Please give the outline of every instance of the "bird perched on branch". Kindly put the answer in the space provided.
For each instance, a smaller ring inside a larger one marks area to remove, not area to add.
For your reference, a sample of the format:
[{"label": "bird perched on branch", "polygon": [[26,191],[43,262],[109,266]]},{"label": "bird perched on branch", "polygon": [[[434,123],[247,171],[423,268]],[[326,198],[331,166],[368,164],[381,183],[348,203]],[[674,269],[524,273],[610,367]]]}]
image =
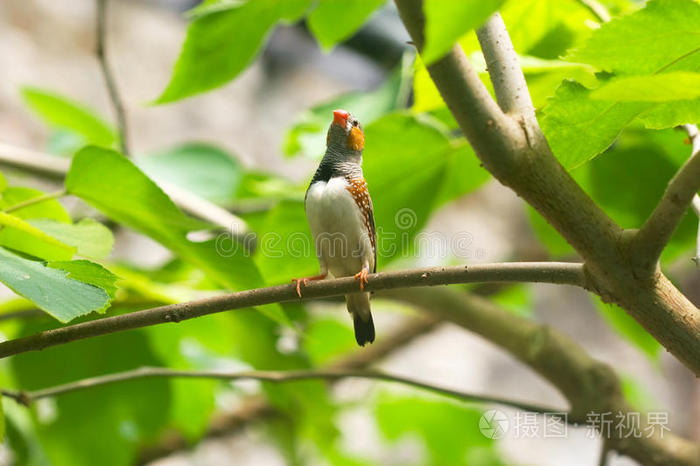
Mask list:
[{"label": "bird perched on branch", "polygon": [[[301,298],[301,286],[312,280],[323,280],[329,273],[336,277],[354,276],[360,282],[360,290],[364,289],[369,272],[376,273],[376,232],[373,213],[373,207],[361,167],[364,144],[364,133],[358,120],[345,110],[335,110],[327,135],[327,150],[306,192],[305,201],[306,214],[314,240],[316,251],[320,264],[320,273],[316,276],[292,280],[297,283],[297,293]],[[353,318],[356,342],[362,346],[375,340],[375,330],[370,308],[370,292],[358,292],[346,295],[347,308]]]}]

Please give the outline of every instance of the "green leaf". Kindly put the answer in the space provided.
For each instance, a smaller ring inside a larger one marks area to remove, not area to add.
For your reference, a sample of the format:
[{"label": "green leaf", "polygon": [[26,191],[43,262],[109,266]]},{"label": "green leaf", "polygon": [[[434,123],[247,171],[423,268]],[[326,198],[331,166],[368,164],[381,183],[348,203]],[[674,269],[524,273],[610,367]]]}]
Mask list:
[{"label": "green leaf", "polygon": [[322,319],[320,320],[315,320],[310,324],[305,333],[304,346],[315,366],[326,364],[343,355],[349,353],[354,350],[356,346],[353,331],[349,324],[351,319],[347,319],[345,324],[336,319]]},{"label": "green leaf", "polygon": [[601,69],[623,74],[650,74],[674,71],[700,71],[700,4],[691,0],[650,0],[644,8],[630,15],[619,18],[602,25],[581,47],[573,51],[569,58],[575,61],[592,64]]},{"label": "green leaf", "polygon": [[[71,217],[57,199],[48,199],[41,202],[32,204],[12,211],[13,215],[24,219],[41,218],[51,219],[66,223],[71,223]],[[9,187],[2,192],[2,197],[0,197],[0,209],[4,210],[25,201],[44,195],[44,192],[32,188],[20,187]]]},{"label": "green leaf", "polygon": [[459,38],[471,30],[479,27],[485,22],[487,18],[503,4],[505,0],[426,0],[423,6],[425,17],[425,42],[422,54],[422,60],[428,65],[445,55]]},{"label": "green leaf", "polygon": [[71,279],[80,281],[103,289],[108,295],[110,299],[114,299],[117,289],[116,282],[119,278],[100,264],[85,260],[77,260],[73,261],[50,261],[46,265],[51,268],[58,269],[68,272],[67,277]]},{"label": "green leaf", "polygon": [[408,434],[417,433],[426,445],[429,461],[423,460],[418,463],[436,465],[465,464],[465,458],[476,450],[488,457],[487,461],[477,463],[491,465],[502,464],[498,459],[494,441],[481,433],[479,429],[479,421],[482,414],[480,410],[465,406],[454,402],[415,397],[395,398],[384,394],[376,408],[376,420],[381,431],[388,440],[396,441]]},{"label": "green leaf", "polygon": [[48,124],[53,127],[72,131],[84,137],[85,143],[110,146],[116,141],[116,133],[109,124],[105,122],[93,111],[76,102],[55,93],[31,87],[23,87],[22,96],[26,104]]},{"label": "green leaf", "polygon": [[188,28],[187,35],[169,83],[155,103],[160,104],[171,102],[221,86],[233,79],[250,64],[261,48],[272,26],[281,18],[292,19],[307,7],[309,0],[296,0],[292,2],[272,0],[253,0],[229,8],[213,10],[207,14],[195,18]]},{"label": "green leaf", "polygon": [[[199,243],[190,242],[186,236],[189,231],[202,229],[208,226],[183,214],[162,190],[130,161],[115,151],[94,147],[86,147],[75,155],[65,181],[67,191],[81,198],[111,218],[149,236],[169,248],[185,260],[202,269],[205,273],[222,286],[234,290],[248,289],[262,287],[264,283],[257,268],[243,246],[230,236],[223,235],[215,240]],[[271,317],[281,322],[288,322],[279,305],[269,305],[259,308]]]},{"label": "green leaf", "polygon": [[652,336],[633,318],[623,309],[614,304],[606,303],[602,302],[599,298],[592,295],[591,296],[598,311],[606,322],[623,338],[636,347],[656,365],[659,361],[659,357],[661,346],[657,340]]},{"label": "green leaf", "polygon": [[[39,437],[48,458],[45,464],[83,466],[101,465],[106,466],[120,466],[136,463],[138,454],[144,446],[156,442],[167,423],[170,415],[172,395],[169,381],[163,378],[126,381],[63,394],[50,400],[48,413],[34,405],[32,409],[32,427]],[[89,376],[95,376],[129,370],[142,366],[163,366],[162,360],[156,357],[144,332],[137,330],[83,340],[54,348],[50,351],[25,353],[11,358],[12,376],[21,389],[33,390],[76,381]],[[32,334],[46,329],[45,325],[26,325],[23,334]]]},{"label": "green leaf", "polygon": [[218,147],[203,143],[188,143],[177,147],[138,159],[136,163],[147,175],[156,180],[162,180],[187,190],[216,203],[226,203],[234,199],[243,174],[242,167],[233,157]]},{"label": "green leaf", "polygon": [[161,238],[182,237],[189,231],[206,229],[207,225],[183,214],[160,188],[146,176],[130,161],[114,151],[92,146],[84,148],[75,155],[65,181],[67,191],[83,199],[116,220],[157,239]]},{"label": "green leaf", "polygon": [[0,280],[17,294],[30,300],[43,310],[61,322],[65,323],[79,316],[87,314],[93,311],[101,311],[109,305],[110,299],[108,293],[100,288],[68,277],[68,272],[47,267],[39,262],[28,260],[16,255],[5,249],[0,247]]},{"label": "green leaf", "polygon": [[0,233],[0,244],[37,257],[49,260],[67,260],[71,258],[76,251],[75,247],[65,244],[52,236],[45,233],[40,229],[20,218],[4,212],[0,212],[0,226],[4,227]]},{"label": "green leaf", "polygon": [[324,49],[329,50],[337,43],[348,38],[364,24],[367,19],[386,0],[319,0],[318,5],[308,17],[309,28]]},{"label": "green leaf", "polygon": [[378,261],[380,267],[396,257],[408,255],[414,250],[414,238],[418,231],[425,225],[433,211],[441,205],[476,188],[486,180],[488,175],[464,141],[454,143],[449,140],[438,121],[427,118],[418,118],[404,114],[390,114],[374,122],[365,129],[366,146],[363,155],[363,170],[373,199],[382,200],[375,203],[374,210],[378,241]]},{"label": "green leaf", "polygon": [[301,277],[317,274],[319,269],[318,259],[314,251],[314,245],[305,214],[304,203],[300,201],[282,201],[267,213],[262,220],[255,227],[258,237],[258,242],[255,261],[267,283],[283,283],[289,281],[291,277]]},{"label": "green leaf", "polygon": [[694,124],[700,120],[700,99],[690,100],[661,104],[641,114],[638,118],[648,129],[660,129],[673,128],[680,125],[687,124]]},{"label": "green leaf", "polygon": [[409,253],[414,249],[413,238],[427,221],[437,200],[439,192],[435,187],[440,185],[444,175],[447,161],[447,155],[451,150],[450,142],[441,131],[408,115],[394,114],[386,116],[366,127],[365,132],[366,145],[363,154],[363,170],[372,197],[378,201],[374,204],[374,214],[377,231],[377,250],[379,267],[395,257]]},{"label": "green leaf", "polygon": [[85,218],[74,224],[69,224],[49,219],[30,219],[28,223],[54,238],[58,240],[62,243],[77,248],[77,254],[84,257],[95,259],[103,259],[109,256],[114,243],[114,238],[112,232],[105,226],[91,218]]},{"label": "green leaf", "polygon": [[613,80],[592,91],[590,98],[600,100],[608,100],[624,102],[663,102],[676,101],[700,98],[700,73],[678,71],[654,75],[628,76]]},{"label": "green leaf", "polygon": [[567,80],[561,84],[543,112],[544,116],[539,119],[552,151],[566,168],[574,168],[588,161],[605,150],[612,144],[624,127],[650,105],[643,103],[627,103],[592,100],[589,89],[576,82]]},{"label": "green leaf", "polygon": [[439,192],[436,199],[436,207],[467,194],[483,184],[490,178],[489,172],[482,167],[480,161],[469,144],[465,141],[460,141],[453,144],[453,148],[447,152],[447,156],[446,167],[442,182],[440,183]]}]

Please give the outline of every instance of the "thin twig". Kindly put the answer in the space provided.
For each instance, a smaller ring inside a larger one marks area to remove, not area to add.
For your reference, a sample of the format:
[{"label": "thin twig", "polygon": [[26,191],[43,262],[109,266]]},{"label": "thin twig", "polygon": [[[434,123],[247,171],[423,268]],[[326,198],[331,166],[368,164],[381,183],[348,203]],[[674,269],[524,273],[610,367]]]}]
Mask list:
[{"label": "thin twig", "polygon": [[[250,290],[188,302],[159,307],[67,326],[8,341],[0,342],[0,358],[29,351],[39,350],[73,341],[126,330],[165,323],[177,322],[224,311],[281,302],[298,300],[295,285],[290,284]],[[448,267],[431,267],[369,275],[369,283],[364,287],[365,291],[377,291],[385,289],[481,282],[537,282],[586,286],[582,264],[554,262],[530,263],[501,263]],[[352,277],[341,278],[310,283],[303,288],[304,299],[337,296],[360,291],[360,283]]]},{"label": "thin twig", "polygon": [[[248,230],[246,223],[239,217],[203,198],[191,192],[172,184],[161,181],[153,180],[183,211],[195,217],[206,221],[226,230],[230,230],[235,235],[245,234]],[[64,178],[70,167],[70,160],[44,153],[0,143],[0,166],[7,166],[16,168],[49,178],[60,180]]]},{"label": "thin twig", "polygon": [[53,200],[67,195],[66,189],[64,189],[50,193],[46,193],[37,197],[31,198],[8,207],[3,210],[6,213],[8,213],[49,200]]},{"label": "thin twig", "polygon": [[368,369],[318,369],[279,371],[210,371],[180,370],[158,367],[143,367],[138,369],[89,378],[44,389],[29,391],[0,390],[4,396],[26,405],[41,399],[115,383],[144,378],[197,378],[231,380],[257,380],[277,383],[313,379],[335,380],[349,378],[373,379],[404,384],[424,389],[464,401],[484,403],[491,403],[537,413],[562,413],[562,409],[542,406],[486,395],[468,393],[434,385],[411,378]]},{"label": "thin twig", "polygon": [[631,241],[631,257],[642,272],[653,273],[658,263],[660,256],[693,200],[700,189],[700,139],[697,125],[682,125],[692,143],[692,149],[691,156],[670,181],[661,199],[654,210]]},{"label": "thin twig", "polygon": [[116,83],[108,63],[106,48],[106,16],[107,0],[96,0],[97,4],[96,30],[97,42],[97,55],[110,99],[116,115],[119,132],[120,144],[121,152],[126,156],[130,156],[128,140],[128,131],[126,117],[124,107],[118,91]]},{"label": "thin twig", "polygon": [[534,108],[520,63],[500,14],[496,12],[489,17],[482,27],[477,30],[477,36],[483,52],[490,78],[493,84],[497,101],[502,110],[508,114],[516,114],[528,119],[534,119]]}]

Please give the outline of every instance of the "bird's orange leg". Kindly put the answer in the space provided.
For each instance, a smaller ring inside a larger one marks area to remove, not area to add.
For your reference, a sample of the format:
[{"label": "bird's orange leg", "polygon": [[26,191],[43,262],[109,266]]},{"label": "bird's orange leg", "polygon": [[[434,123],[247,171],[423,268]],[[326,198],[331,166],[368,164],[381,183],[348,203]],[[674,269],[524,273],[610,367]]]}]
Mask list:
[{"label": "bird's orange leg", "polygon": [[368,283],[368,276],[369,272],[368,268],[363,266],[362,270],[358,273],[354,275],[355,279],[360,281],[360,289],[363,290],[365,285]]},{"label": "bird's orange leg", "polygon": [[328,272],[322,273],[318,275],[304,278],[292,278],[292,282],[296,283],[296,288],[297,294],[301,300],[302,297],[301,290],[302,283],[305,287],[309,281],[313,281],[322,280],[326,278]]}]

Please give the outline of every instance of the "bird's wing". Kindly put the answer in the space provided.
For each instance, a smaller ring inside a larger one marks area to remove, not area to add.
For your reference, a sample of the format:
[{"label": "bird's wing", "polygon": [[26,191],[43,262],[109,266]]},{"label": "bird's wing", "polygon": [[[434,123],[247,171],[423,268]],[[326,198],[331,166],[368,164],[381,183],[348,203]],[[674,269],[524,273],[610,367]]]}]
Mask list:
[{"label": "bird's wing", "polygon": [[370,239],[372,244],[374,257],[374,265],[372,273],[377,273],[377,246],[376,227],[374,217],[372,201],[368,191],[369,205],[369,210],[368,214],[369,220],[369,231]]},{"label": "bird's wing", "polygon": [[348,190],[351,194],[357,206],[360,210],[363,216],[364,224],[371,242],[372,250],[374,258],[374,264],[372,273],[376,273],[377,263],[377,249],[376,230],[373,211],[373,204],[367,186],[365,178],[353,178],[348,180]]}]

